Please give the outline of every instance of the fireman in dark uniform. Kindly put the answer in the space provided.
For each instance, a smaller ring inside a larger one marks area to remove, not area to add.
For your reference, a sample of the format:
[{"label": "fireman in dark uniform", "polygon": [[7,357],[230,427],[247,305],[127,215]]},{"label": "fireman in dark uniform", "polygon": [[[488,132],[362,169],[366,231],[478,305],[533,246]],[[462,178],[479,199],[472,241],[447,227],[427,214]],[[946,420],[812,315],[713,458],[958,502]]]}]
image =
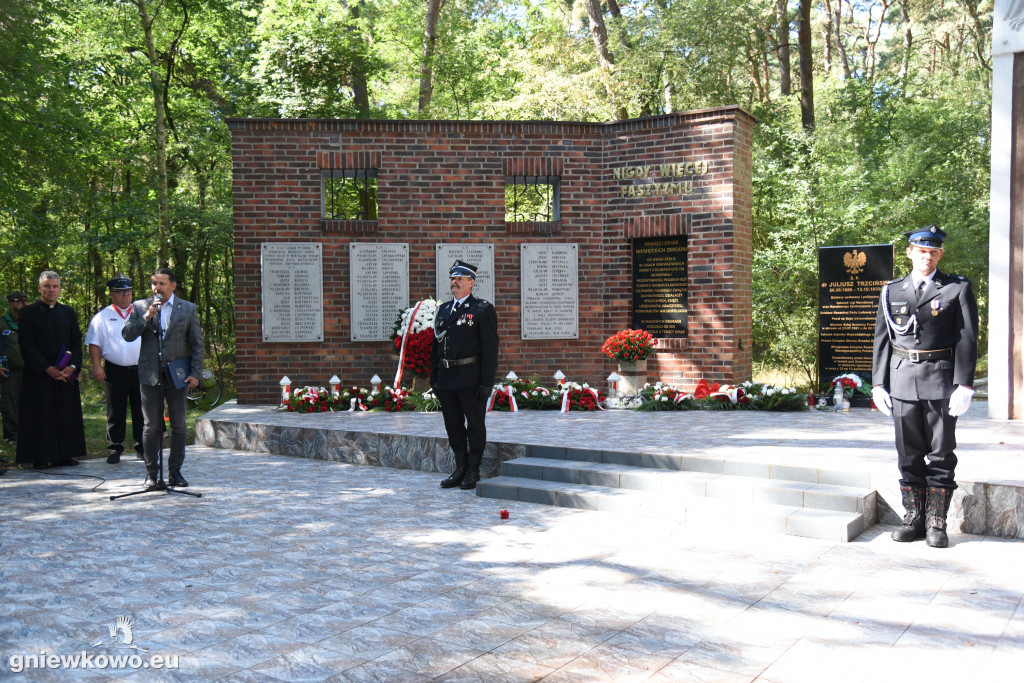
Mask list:
[{"label": "fireman in dark uniform", "polygon": [[944,252],[945,232],[933,225],[906,233],[909,243],[906,253],[914,265],[911,274],[883,285],[876,322],[873,355],[873,399],[878,410],[893,416],[903,505],[906,511],[903,525],[892,533],[893,540],[904,542],[924,538],[930,547],[947,547],[946,516],[955,485],[954,476],[957,459],[954,453],[956,419],[970,407],[977,356],[978,310],[971,283],[966,277],[943,273],[936,268]]},{"label": "fireman in dark uniform", "polygon": [[450,270],[452,301],[439,306],[434,323],[435,345],[431,361],[431,385],[440,402],[446,430],[457,468],[440,485],[444,488],[459,487],[466,490],[475,488],[480,478],[480,465],[486,441],[485,416],[487,400],[492,390],[496,372],[499,342],[495,308],[490,302],[471,296],[478,269],[457,259]]}]

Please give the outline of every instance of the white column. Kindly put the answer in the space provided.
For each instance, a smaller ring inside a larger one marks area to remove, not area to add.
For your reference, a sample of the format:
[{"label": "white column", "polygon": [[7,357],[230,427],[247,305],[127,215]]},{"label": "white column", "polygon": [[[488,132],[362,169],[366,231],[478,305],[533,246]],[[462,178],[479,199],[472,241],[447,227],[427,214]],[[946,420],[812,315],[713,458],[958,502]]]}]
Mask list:
[{"label": "white column", "polygon": [[988,324],[988,370],[989,418],[1008,419],[1009,359],[1011,332],[1009,328],[1010,258],[1011,185],[1012,137],[1012,95],[1013,53],[993,56],[991,175],[990,198]]},{"label": "white column", "polygon": [[1011,176],[1013,145],[1012,129],[1013,117],[1013,65],[1015,52],[1024,52],[1024,4],[1019,0],[995,0],[993,16],[993,58],[991,151],[989,288],[988,297],[989,336],[988,365],[989,418],[1008,419],[1010,410],[1008,399],[1011,378],[1009,374],[1012,339],[1024,334],[1024,330],[1012,329],[1009,309],[1011,287],[1021,274],[1010,271],[1011,233]]}]

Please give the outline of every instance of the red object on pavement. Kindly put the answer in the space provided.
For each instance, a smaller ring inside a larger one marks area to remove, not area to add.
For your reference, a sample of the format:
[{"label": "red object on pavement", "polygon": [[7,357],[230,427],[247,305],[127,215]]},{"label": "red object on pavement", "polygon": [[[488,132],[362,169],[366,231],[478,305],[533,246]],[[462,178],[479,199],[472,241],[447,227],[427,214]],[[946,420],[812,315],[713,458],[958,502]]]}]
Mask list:
[{"label": "red object on pavement", "polygon": [[501,510],[500,513],[500,518],[504,520],[505,519],[509,519],[509,511],[507,510]]}]

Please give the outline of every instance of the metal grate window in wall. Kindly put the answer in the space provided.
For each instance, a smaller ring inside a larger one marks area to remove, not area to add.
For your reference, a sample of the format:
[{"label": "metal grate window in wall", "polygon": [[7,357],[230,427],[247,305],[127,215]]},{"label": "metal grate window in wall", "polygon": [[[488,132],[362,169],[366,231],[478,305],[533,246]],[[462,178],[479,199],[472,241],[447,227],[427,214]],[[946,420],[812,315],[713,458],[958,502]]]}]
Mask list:
[{"label": "metal grate window in wall", "polygon": [[551,222],[559,220],[559,194],[560,176],[543,175],[545,176],[505,176],[505,222]]},{"label": "metal grate window in wall", "polygon": [[376,169],[324,169],[322,173],[323,218],[327,220],[378,220],[378,182]]}]

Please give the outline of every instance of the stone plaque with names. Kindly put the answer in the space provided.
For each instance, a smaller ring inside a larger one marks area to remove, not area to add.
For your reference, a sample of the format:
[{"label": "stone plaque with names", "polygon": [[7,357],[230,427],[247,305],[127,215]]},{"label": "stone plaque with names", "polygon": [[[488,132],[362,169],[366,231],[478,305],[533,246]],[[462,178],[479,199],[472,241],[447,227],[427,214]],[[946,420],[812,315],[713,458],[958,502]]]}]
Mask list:
[{"label": "stone plaque with names", "polygon": [[520,244],[521,260],[521,339],[526,340],[551,339],[575,339],[579,338],[578,309],[578,244]]},{"label": "stone plaque with names", "polygon": [[276,242],[261,244],[261,273],[263,342],[320,342],[324,341],[322,269],[322,245],[318,243],[297,243]]},{"label": "stone plaque with names", "polygon": [[687,235],[679,235],[649,238],[637,238],[632,241],[633,302],[632,325],[634,329],[643,329],[658,338],[686,338],[688,328],[688,300]]},{"label": "stone plaque with names", "polygon": [[351,315],[351,341],[388,341],[395,323],[401,311],[409,306],[409,246],[403,243],[349,243],[349,258]]},{"label": "stone plaque with names", "polygon": [[871,379],[874,332],[881,286],[893,278],[894,260],[893,244],[822,247],[818,250],[819,284],[819,328],[818,332],[819,376],[823,389],[837,376],[849,373],[857,374],[870,384]]},{"label": "stone plaque with names", "polygon": [[478,268],[476,280],[473,290],[473,296],[487,300],[494,304],[494,244],[436,244],[436,299],[443,302],[451,299],[449,271],[455,260],[461,260]]}]

